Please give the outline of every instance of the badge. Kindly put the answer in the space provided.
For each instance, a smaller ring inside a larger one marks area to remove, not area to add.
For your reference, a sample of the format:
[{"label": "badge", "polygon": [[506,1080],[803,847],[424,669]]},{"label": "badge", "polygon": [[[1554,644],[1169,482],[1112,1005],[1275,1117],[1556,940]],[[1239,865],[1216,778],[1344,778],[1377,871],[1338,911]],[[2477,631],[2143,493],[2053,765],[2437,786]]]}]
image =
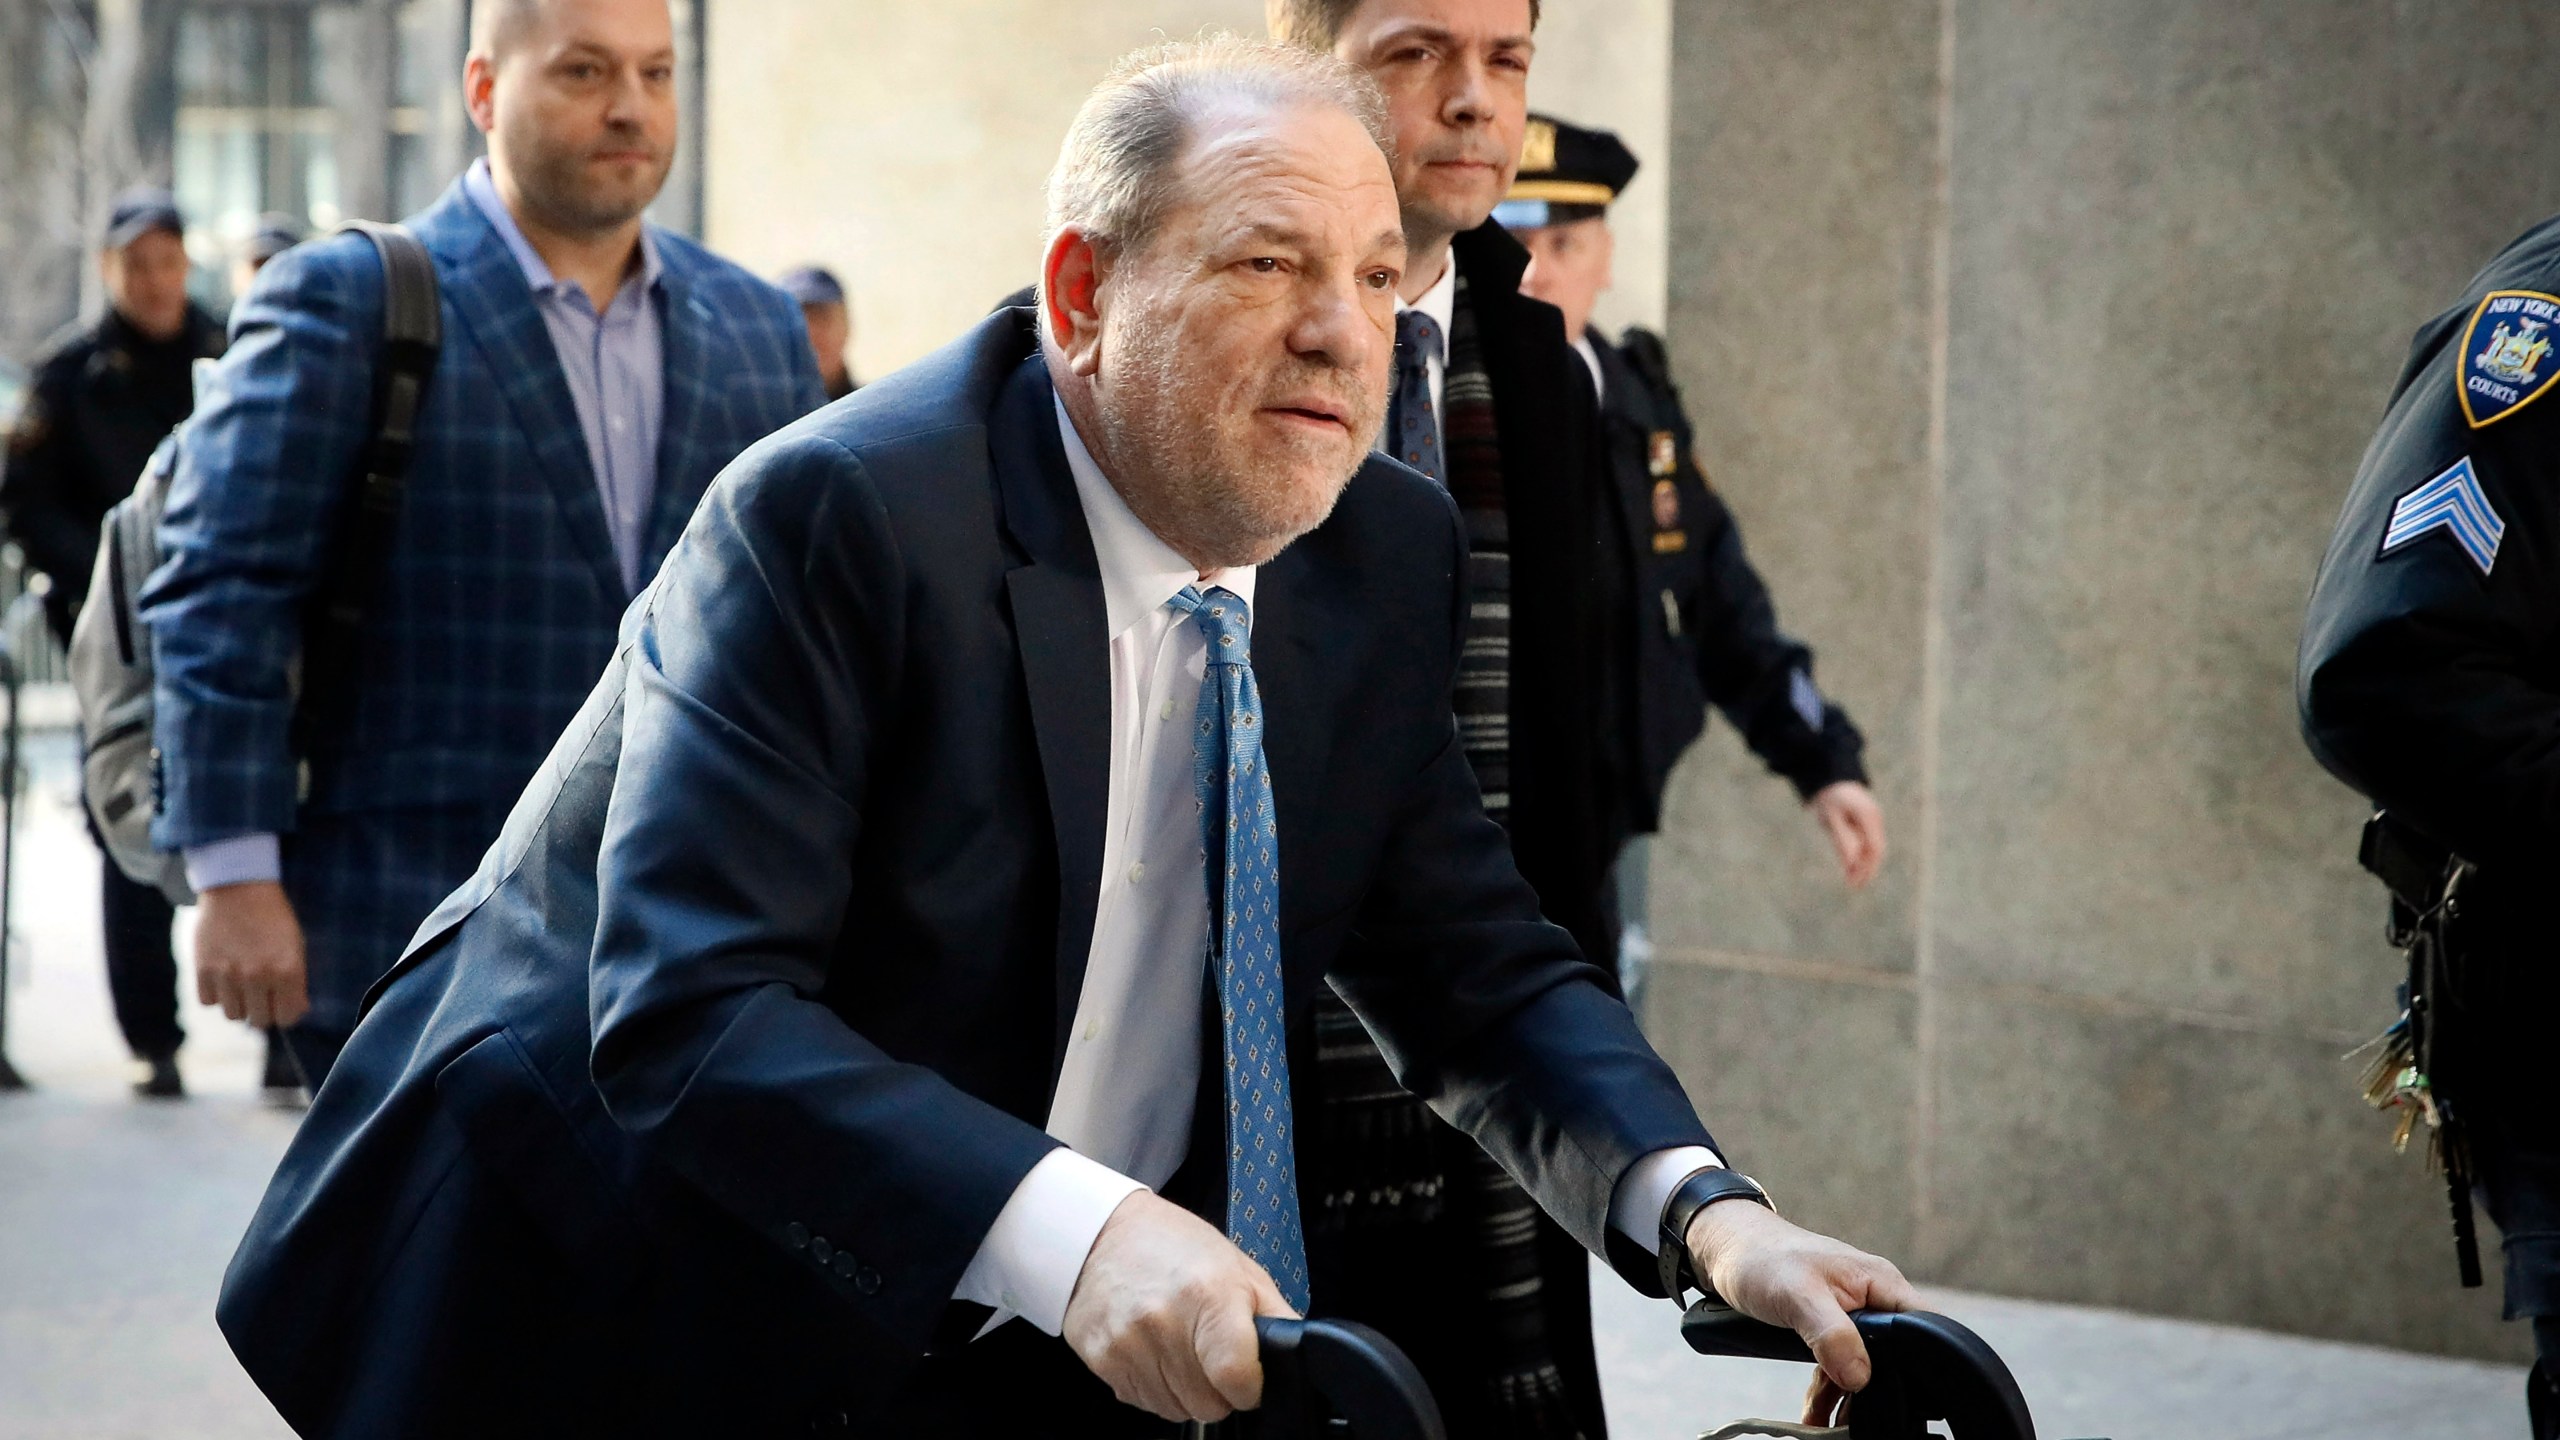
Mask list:
[{"label": "badge", "polygon": [[1555,170],[1556,160],[1557,131],[1553,121],[1533,117],[1528,123],[1523,134],[1523,146],[1518,171],[1533,174],[1541,174]]},{"label": "badge", "polygon": [[2554,353],[2555,332],[2560,332],[2560,297],[2529,291],[2493,291],[2482,299],[2464,333],[2456,379],[2462,411],[2472,429],[2484,428],[2529,404],[2560,378],[2560,354]]},{"label": "badge", "polygon": [[1649,437],[1649,473],[1657,478],[1674,474],[1677,468],[1677,446],[1673,431],[1652,431]]},{"label": "badge", "polygon": [[1680,526],[1681,508],[1676,485],[1672,479],[1664,478],[1656,481],[1651,492],[1651,513],[1656,529],[1652,537],[1652,551],[1658,555],[1677,553],[1686,550],[1687,535]]},{"label": "badge", "polygon": [[2505,528],[2481,486],[2468,456],[2437,476],[2401,497],[2393,508],[2379,554],[2386,557],[2441,527],[2462,549],[2484,576],[2491,572]]}]

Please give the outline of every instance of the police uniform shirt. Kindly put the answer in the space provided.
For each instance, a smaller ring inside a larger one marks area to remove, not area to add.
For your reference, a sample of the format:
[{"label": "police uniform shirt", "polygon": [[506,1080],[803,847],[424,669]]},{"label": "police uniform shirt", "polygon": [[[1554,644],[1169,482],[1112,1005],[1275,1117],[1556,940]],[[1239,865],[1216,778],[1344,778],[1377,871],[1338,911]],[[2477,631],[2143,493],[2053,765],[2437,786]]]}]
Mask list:
[{"label": "police uniform shirt", "polygon": [[2560,860],[2560,661],[2552,643],[2560,597],[2560,400],[2550,396],[2560,370],[2560,217],[2538,224],[2488,265],[2456,304],[2420,328],[2380,429],[2364,457],[2318,576],[2302,643],[2297,686],[2307,740],[2340,778],[2471,859],[2490,866]]}]

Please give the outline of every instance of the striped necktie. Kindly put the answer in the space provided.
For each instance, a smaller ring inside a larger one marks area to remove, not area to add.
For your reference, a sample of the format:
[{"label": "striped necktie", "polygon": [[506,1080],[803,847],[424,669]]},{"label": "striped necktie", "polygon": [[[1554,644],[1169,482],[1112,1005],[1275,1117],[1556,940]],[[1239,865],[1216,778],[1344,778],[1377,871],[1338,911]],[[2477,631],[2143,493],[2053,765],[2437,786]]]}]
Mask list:
[{"label": "striped necktie", "polygon": [[1207,641],[1207,661],[1196,711],[1195,782],[1203,829],[1204,874],[1210,910],[1210,963],[1221,1013],[1227,1145],[1226,1235],[1263,1267],[1292,1305],[1304,1314],[1308,1303],[1307,1267],[1295,1167],[1279,940],[1276,818],[1263,750],[1261,704],[1250,662],[1249,607],[1226,589],[1187,587],[1169,603],[1190,616]]}]

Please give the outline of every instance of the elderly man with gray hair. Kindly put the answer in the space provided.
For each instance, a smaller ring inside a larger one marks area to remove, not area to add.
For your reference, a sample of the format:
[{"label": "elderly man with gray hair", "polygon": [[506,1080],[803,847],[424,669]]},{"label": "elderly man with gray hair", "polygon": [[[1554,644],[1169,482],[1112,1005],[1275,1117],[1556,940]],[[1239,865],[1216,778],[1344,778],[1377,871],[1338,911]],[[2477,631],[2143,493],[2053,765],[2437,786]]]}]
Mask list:
[{"label": "elderly man with gray hair", "polygon": [[1648,1290],[1664,1272],[1806,1334],[1844,1387],[1867,1374],[1844,1308],[1902,1305],[1910,1292],[1892,1265],[1791,1226],[1718,1162],[1680,1086],[1563,932],[1544,922],[1476,794],[1447,704],[1465,611],[1462,532],[1444,492],[1370,449],[1383,412],[1404,244],[1371,85],[1328,57],[1224,39],[1133,56],[1085,104],[1058,161],[1037,304],[1000,311],[939,354],[765,440],[726,472],[624,629],[621,653],[472,880],[432,916],[378,996],[292,1148],[231,1270],[219,1316],[249,1369],[304,1434],[1131,1435],[1258,1405],[1254,1318],[1309,1309],[1291,1091],[1317,986],[1336,985],[1375,1029],[1405,1084],[1498,1155],[1572,1232]]}]

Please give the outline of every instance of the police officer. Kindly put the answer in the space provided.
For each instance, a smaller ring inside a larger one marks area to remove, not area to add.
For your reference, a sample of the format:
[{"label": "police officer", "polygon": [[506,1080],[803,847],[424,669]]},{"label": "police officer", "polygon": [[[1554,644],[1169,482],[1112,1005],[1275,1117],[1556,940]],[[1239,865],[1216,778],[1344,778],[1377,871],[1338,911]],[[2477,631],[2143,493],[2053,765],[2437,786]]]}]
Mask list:
[{"label": "police officer", "polygon": [[840,399],[859,388],[859,381],[851,374],[847,352],[852,340],[852,320],[847,296],[839,279],[828,269],[815,265],[802,265],[777,276],[775,284],[799,303],[828,401]]},{"label": "police officer", "polygon": [[1862,765],[1862,738],[1845,713],[1814,685],[1812,651],[1778,630],[1769,591],[1749,562],[1733,517],[1700,467],[1660,336],[1631,328],[1615,346],[1588,323],[1598,296],[1610,286],[1613,243],[1607,208],[1636,173],[1638,162],[1616,135],[1533,114],[1516,182],[1494,216],[1532,253],[1521,291],[1556,306],[1599,394],[1620,515],[1619,534],[1636,587],[1628,808],[1640,834],[1658,829],[1662,794],[1672,765],[1704,728],[1708,702],[1726,711],[1755,753],[1796,787],[1834,848],[1848,886],[1861,889],[1876,875],[1886,851],[1885,822]]},{"label": "police officer", "polygon": [[[102,517],[132,489],[154,447],[192,409],[192,362],[222,352],[219,324],[187,296],[188,263],[179,211],[166,191],[136,189],[115,201],[98,263],[109,305],[98,321],[66,330],[40,360],[24,407],[8,440],[7,466],[0,473],[0,513],[31,567],[49,579],[45,614],[56,636],[65,643],[90,580]],[[149,1070],[135,1088],[148,1097],[173,1098],[184,1093],[174,1058],[182,1041],[170,940],[172,908],[157,889],[129,880],[110,858],[101,868],[106,958],[113,1004],[127,1043]]]},{"label": "police officer", "polygon": [[[2459,1122],[2474,1193],[2503,1235],[2506,1316],[2532,1319],[2538,1360],[2529,1383],[2529,1413],[2538,1438],[2560,1435],[2560,1118],[2544,1058],[2560,1005],[2560,885],[2560,646],[2560,400],[2548,398],[2560,372],[2560,218],[2538,224],[2489,263],[2454,304],[2419,329],[2381,426],[2358,471],[2314,588],[2298,661],[2297,696],[2306,741],[2329,770],[2384,808],[2377,830],[2384,853],[2451,852],[2471,869],[2457,881],[2457,916],[2447,935],[2448,983],[2428,1007],[2459,1024],[2427,1069]],[[2439,863],[2421,867],[2425,889],[2450,872]]]},{"label": "police officer", "polygon": [[250,234],[243,242],[235,259],[230,277],[232,297],[235,304],[247,294],[259,272],[278,255],[307,238],[306,229],[290,215],[278,212],[266,212],[259,216]]}]

